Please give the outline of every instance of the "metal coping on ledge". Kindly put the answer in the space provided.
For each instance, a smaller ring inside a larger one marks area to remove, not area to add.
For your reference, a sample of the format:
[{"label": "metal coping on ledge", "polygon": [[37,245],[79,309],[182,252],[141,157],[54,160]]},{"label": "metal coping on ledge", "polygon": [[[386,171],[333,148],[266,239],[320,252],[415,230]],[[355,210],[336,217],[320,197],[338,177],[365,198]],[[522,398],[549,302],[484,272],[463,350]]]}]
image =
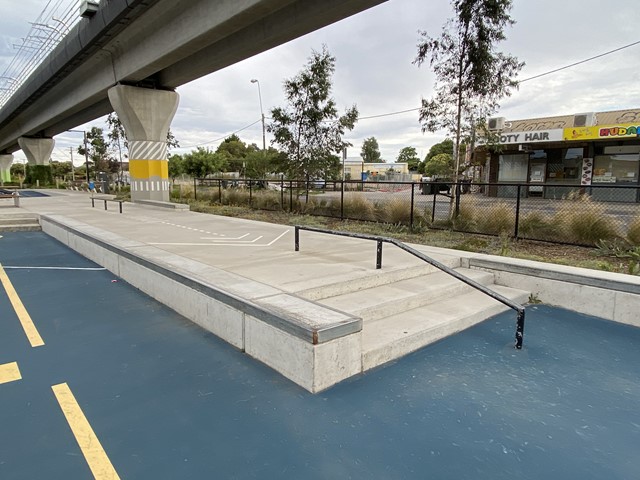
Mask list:
[{"label": "metal coping on ledge", "polygon": [[312,328],[303,324],[293,317],[288,317],[281,313],[277,313],[254,302],[206,284],[139,256],[126,250],[76,229],[57,220],[47,215],[41,215],[41,224],[46,221],[70,233],[99,246],[115,254],[140,265],[188,287],[242,312],[250,315],[278,329],[295,336],[314,345],[323,343],[355,333],[362,331],[362,319],[355,317],[349,322],[343,322],[320,328]]}]

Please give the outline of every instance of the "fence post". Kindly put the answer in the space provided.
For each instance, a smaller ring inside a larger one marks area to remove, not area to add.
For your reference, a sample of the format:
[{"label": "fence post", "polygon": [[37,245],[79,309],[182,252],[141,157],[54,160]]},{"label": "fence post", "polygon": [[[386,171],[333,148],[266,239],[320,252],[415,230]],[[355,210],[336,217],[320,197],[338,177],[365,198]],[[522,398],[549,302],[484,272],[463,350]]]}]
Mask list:
[{"label": "fence post", "polygon": [[455,215],[454,219],[458,217],[460,212],[460,206],[461,186],[461,182],[462,181],[458,180],[455,185]]},{"label": "fence post", "polygon": [[222,206],[222,180],[218,180],[219,199],[220,206],[221,204]]},{"label": "fence post", "polygon": [[285,211],[284,202],[284,178],[282,174],[281,177],[280,181],[281,203],[281,210],[284,211]]},{"label": "fence post", "polygon": [[519,230],[519,221],[520,207],[521,185],[517,185],[517,196],[516,203],[515,222],[514,237],[517,241],[518,238]]},{"label": "fence post", "polygon": [[291,179],[289,182],[289,193],[290,191],[289,200],[290,200],[289,207],[289,212],[293,212],[293,190],[292,185],[293,187],[293,182]]},{"label": "fence post", "polygon": [[341,195],[341,201],[340,216],[341,220],[344,220],[344,181],[342,182]]},{"label": "fence post", "polygon": [[194,200],[197,200],[197,180],[198,179],[194,178]]},{"label": "fence post", "polygon": [[413,181],[411,184],[411,196],[410,209],[411,207],[410,216],[410,230],[413,230],[414,220],[414,202],[415,184]]},{"label": "fence post", "polygon": [[254,183],[250,180],[248,181],[249,187],[249,207],[253,206],[252,205],[252,183]]},{"label": "fence post", "polygon": [[437,191],[433,191],[433,200],[432,211],[431,222],[434,223],[435,219],[436,201],[436,197],[438,193]]}]

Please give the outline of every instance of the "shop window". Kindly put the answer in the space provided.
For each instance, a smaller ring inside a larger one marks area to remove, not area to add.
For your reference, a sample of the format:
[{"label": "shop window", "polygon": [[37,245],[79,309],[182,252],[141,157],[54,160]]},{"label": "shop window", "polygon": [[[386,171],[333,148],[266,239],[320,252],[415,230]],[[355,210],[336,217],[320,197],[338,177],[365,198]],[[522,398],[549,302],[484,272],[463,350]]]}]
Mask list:
[{"label": "shop window", "polygon": [[499,155],[498,182],[526,182],[527,180],[529,154],[507,154],[505,155]]},{"label": "shop window", "polygon": [[615,155],[599,155],[594,158],[594,166],[592,184],[613,183],[638,183],[638,178],[639,154],[619,154]]},{"label": "shop window", "polygon": [[556,155],[550,155],[550,158],[547,169],[548,181],[562,183],[577,183],[579,182],[583,156],[583,148],[567,148],[555,151]]}]

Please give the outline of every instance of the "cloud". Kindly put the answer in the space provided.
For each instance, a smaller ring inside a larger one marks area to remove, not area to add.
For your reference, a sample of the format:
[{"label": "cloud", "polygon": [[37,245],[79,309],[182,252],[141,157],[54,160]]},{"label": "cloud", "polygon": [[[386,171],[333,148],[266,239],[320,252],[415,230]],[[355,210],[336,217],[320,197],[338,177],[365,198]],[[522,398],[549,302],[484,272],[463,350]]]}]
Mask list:
[{"label": "cloud", "polygon": [[[264,113],[268,118],[271,108],[285,104],[282,86],[284,80],[293,76],[304,67],[312,49],[320,49],[324,43],[337,60],[332,93],[341,111],[356,103],[361,116],[384,114],[419,107],[421,97],[431,97],[434,78],[428,66],[413,66],[419,30],[425,30],[432,36],[439,36],[443,23],[453,14],[447,1],[391,0],[378,6],[178,88],[182,100],[171,128],[183,146],[200,145],[217,148],[216,140],[256,122],[238,134],[242,140],[262,145],[261,115],[257,85],[250,82],[253,77],[259,79]],[[506,31],[507,39],[498,49],[515,55],[527,63],[520,75],[522,79],[573,63],[638,40],[636,30],[637,8],[633,2],[619,2],[614,5],[600,0],[539,0],[535,2],[515,1],[511,16],[518,22]],[[638,107],[640,102],[640,44],[579,66],[523,83],[511,97],[504,99],[497,115],[515,119],[551,116],[579,112]],[[416,111],[392,116],[360,121],[346,137],[354,145],[349,150],[349,156],[359,155],[363,139],[374,136],[378,141],[384,159],[393,160],[404,146],[414,146],[423,157],[432,145],[442,140],[446,133],[422,134]],[[14,0],[0,0],[3,12],[0,48],[0,71],[4,62],[2,45],[25,35],[32,16],[44,6],[44,0],[27,0],[28,9],[8,7]],[[99,118],[93,124],[103,127],[105,122]],[[59,137],[58,142],[63,149],[65,145]]]}]

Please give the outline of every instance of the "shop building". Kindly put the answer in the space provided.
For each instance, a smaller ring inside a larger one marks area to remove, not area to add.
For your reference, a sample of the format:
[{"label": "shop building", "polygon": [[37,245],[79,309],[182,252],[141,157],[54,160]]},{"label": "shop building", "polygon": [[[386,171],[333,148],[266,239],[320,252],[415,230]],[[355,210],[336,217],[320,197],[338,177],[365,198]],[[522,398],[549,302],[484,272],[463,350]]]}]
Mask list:
[{"label": "shop building", "polygon": [[[488,128],[496,137],[497,148],[481,147],[487,157],[486,163],[485,178],[488,183],[529,184],[524,188],[520,188],[521,196],[550,198],[554,199],[561,198],[573,190],[586,191],[597,201],[639,202],[639,188],[617,188],[621,186],[640,187],[640,109],[600,112],[588,112],[562,116],[511,121],[501,117],[489,118]],[[506,186],[487,189],[490,196],[516,196],[517,186]]]}]

